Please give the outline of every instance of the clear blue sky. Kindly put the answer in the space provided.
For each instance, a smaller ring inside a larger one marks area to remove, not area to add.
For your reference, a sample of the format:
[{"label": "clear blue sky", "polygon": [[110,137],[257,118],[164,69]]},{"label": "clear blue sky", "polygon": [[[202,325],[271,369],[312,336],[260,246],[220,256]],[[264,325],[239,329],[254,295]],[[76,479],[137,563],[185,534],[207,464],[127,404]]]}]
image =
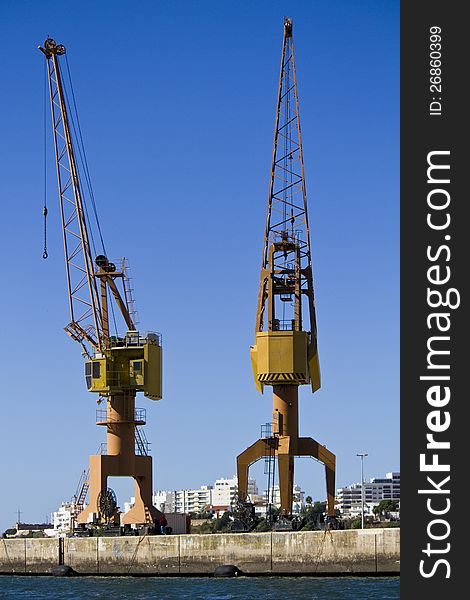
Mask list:
[{"label": "clear blue sky", "polygon": [[[398,1],[158,1],[0,1],[0,16],[3,57],[0,162],[2,284],[1,331],[0,531],[12,524],[19,507],[24,521],[40,520],[73,494],[81,471],[106,434],[94,424],[96,397],[85,390],[80,349],[63,331],[68,315],[58,203],[49,138],[49,261],[42,261],[43,57],[36,48],[48,34],[67,47],[95,195],[110,257],[128,256],[133,272],[141,329],[161,331],[164,342],[164,400],[154,403],[140,397],[136,405],[147,408],[147,438],[152,442],[155,489],[189,488],[235,474],[235,456],[259,437],[260,425],[271,419],[270,389],[261,397],[254,388],[249,358],[255,317],[284,15],[293,17],[315,279],[322,387],[313,397],[306,388],[301,391],[301,434],[314,437],[337,454],[337,487],[359,480],[360,466],[356,453],[366,451],[365,477],[377,476],[399,468],[399,13]],[[326,496],[322,466],[305,458],[296,462],[297,480],[316,500]],[[117,485],[121,506],[132,487]],[[261,466],[253,471],[261,488],[265,485]]]}]

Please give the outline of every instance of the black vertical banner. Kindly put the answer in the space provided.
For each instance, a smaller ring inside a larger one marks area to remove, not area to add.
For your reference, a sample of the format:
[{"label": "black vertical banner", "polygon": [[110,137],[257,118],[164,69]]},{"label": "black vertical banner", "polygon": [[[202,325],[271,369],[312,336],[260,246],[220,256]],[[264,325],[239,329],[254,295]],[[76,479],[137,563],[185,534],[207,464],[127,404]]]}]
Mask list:
[{"label": "black vertical banner", "polygon": [[469,485],[468,453],[470,396],[465,387],[465,377],[470,370],[467,346],[470,331],[468,309],[468,286],[470,254],[470,229],[467,208],[470,204],[467,182],[470,176],[469,154],[465,146],[469,136],[467,79],[469,70],[468,23],[464,16],[465,3],[408,0],[401,3],[401,437],[401,580],[402,598],[449,599],[467,597],[470,572],[464,540],[467,536]]}]

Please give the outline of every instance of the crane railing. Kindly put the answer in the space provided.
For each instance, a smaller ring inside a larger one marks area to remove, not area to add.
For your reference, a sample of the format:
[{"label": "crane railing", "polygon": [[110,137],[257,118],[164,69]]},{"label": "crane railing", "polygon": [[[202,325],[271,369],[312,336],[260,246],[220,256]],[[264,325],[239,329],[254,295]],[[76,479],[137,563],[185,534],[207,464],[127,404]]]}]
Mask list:
[{"label": "crane railing", "polygon": [[134,423],[136,425],[144,425],[146,422],[146,409],[137,408],[133,411],[130,409],[120,413],[119,416],[107,409],[96,409],[96,423],[99,425],[104,425],[122,422]]}]

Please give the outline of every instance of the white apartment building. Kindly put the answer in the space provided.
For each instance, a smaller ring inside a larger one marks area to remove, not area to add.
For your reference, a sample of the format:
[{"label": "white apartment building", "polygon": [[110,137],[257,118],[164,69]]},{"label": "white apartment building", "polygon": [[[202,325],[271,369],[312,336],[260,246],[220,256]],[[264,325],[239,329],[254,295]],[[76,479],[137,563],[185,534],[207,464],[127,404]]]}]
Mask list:
[{"label": "white apartment building", "polygon": [[55,536],[59,537],[73,531],[73,518],[78,512],[79,507],[74,502],[63,502],[58,510],[51,514],[51,520]]},{"label": "white apartment building", "polygon": [[[384,478],[371,478],[368,482],[364,482],[364,510],[365,514],[373,514],[373,508],[379,504],[382,500],[400,500],[400,472],[388,472]],[[362,505],[362,488],[361,483],[356,483],[351,485],[337,490],[337,501],[336,505],[341,514],[352,516],[361,515]]]},{"label": "white apartment building", "polygon": [[[294,484],[293,489],[293,497],[292,512],[297,515],[300,511],[305,505],[305,493],[298,484]],[[280,508],[281,504],[280,495],[280,490],[279,485],[275,484],[269,491],[269,497],[277,508]]]},{"label": "white apartment building", "polygon": [[213,503],[213,486],[203,485],[199,489],[189,490],[178,490],[174,492],[174,512],[185,513],[202,512]]},{"label": "white apartment building", "polygon": [[171,513],[175,512],[175,492],[171,491],[157,491],[153,492],[153,496],[152,501],[154,506],[159,510],[164,513]]},{"label": "white apartment building", "polygon": [[[222,507],[230,507],[238,493],[238,481],[236,476],[234,476],[230,479],[221,478],[215,481],[213,490],[212,503],[213,506]],[[258,494],[258,490],[256,480],[249,478],[247,491],[250,498]]]},{"label": "white apartment building", "polygon": [[[238,491],[238,482],[235,475],[231,478],[221,478],[216,480],[213,485],[203,485],[197,489],[186,489],[171,491],[155,491],[153,494],[153,502],[154,506],[163,512],[192,513],[201,513],[209,507],[216,507],[229,509]],[[255,479],[249,479],[248,484],[248,493],[250,496],[259,494]],[[134,498],[131,498],[131,502],[125,502],[125,513],[133,506]]]},{"label": "white apartment building", "polygon": [[[174,508],[175,502],[175,492],[169,491],[153,491],[152,501],[153,505],[160,511],[164,513],[171,513],[175,512]],[[126,513],[134,506],[135,502],[135,497],[131,497],[130,501],[124,503],[124,513]]]},{"label": "white apartment building", "polygon": [[[167,513],[184,513],[188,514],[194,512],[203,512],[208,505],[212,504],[212,486],[203,485],[198,489],[190,490],[160,491],[154,491],[152,498],[153,505],[162,512]],[[134,505],[135,501],[135,497],[131,497],[130,501],[124,503],[124,513],[128,512]]]}]

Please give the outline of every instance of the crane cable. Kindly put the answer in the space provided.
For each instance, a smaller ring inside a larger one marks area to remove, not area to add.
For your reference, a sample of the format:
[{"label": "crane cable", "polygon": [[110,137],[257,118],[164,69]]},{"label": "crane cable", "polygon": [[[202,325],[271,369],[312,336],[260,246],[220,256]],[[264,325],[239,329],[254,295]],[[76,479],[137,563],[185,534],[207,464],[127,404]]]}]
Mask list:
[{"label": "crane cable", "polygon": [[48,259],[47,242],[47,216],[48,212],[47,205],[47,132],[47,127],[46,123],[47,119],[46,115],[47,111],[46,108],[47,98],[46,100],[47,92],[47,75],[46,71],[47,65],[47,60],[44,61],[43,108],[43,152],[44,154],[43,159],[44,197],[43,214],[44,220],[43,239],[44,245],[42,259]]}]

